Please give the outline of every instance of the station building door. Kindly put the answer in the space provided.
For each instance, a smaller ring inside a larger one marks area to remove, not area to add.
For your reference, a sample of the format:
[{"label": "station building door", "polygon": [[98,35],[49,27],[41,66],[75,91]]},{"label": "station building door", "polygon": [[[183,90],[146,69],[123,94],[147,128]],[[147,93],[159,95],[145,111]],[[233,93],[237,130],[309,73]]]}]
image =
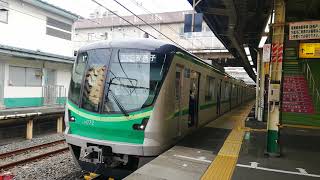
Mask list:
[{"label": "station building door", "polygon": [[4,108],[4,79],[5,67],[4,63],[1,63],[0,61],[0,109]]},{"label": "station building door", "polygon": [[47,69],[46,74],[46,82],[44,88],[44,104],[47,105],[52,105],[57,103],[58,91],[56,84],[56,71],[52,69]]}]

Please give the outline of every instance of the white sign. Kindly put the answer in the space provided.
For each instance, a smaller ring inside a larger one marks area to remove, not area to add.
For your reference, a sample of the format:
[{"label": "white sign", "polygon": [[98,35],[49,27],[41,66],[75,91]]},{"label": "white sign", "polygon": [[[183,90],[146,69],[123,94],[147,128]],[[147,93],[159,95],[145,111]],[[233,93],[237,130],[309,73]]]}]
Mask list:
[{"label": "white sign", "polygon": [[290,23],[289,26],[289,40],[296,40],[315,39],[320,39],[320,21],[305,21],[303,22],[298,22]]},{"label": "white sign", "polygon": [[263,53],[262,62],[270,62],[271,48],[271,44],[265,44],[263,47]]}]

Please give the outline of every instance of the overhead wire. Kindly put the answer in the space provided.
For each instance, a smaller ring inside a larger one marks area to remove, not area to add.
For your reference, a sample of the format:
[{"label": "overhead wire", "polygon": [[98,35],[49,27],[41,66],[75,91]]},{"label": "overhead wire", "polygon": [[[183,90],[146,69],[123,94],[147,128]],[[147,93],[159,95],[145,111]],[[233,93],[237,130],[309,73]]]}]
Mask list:
[{"label": "overhead wire", "polygon": [[[113,11],[103,5],[95,0],[90,0],[93,2],[97,4],[101,7],[110,12],[118,17],[122,19],[128,23],[133,26],[150,35],[150,36],[156,38],[154,39],[158,39],[156,37],[144,30],[143,30],[139,27],[122,17]],[[160,31],[159,31],[155,28],[146,22],[141,18],[134,13],[130,10],[124,6],[122,5],[123,9],[124,8],[147,25],[154,29],[156,31],[160,34],[162,35],[181,48],[187,51],[187,49],[167,36]],[[121,4],[120,2],[119,6]]]},{"label": "overhead wire", "polygon": [[151,34],[150,34],[146,31],[142,29],[138,26],[135,25],[126,19],[116,13],[103,5],[95,0],[90,0],[95,3],[101,7],[115,15],[129,24],[132,25],[143,32],[144,32],[148,34],[152,37],[156,39],[157,39],[156,37]]},{"label": "overhead wire", "polygon": [[[135,5],[139,7],[149,14],[154,14],[156,13],[153,13],[144,7],[142,4],[140,6],[139,3],[135,0],[130,0],[131,2],[135,4]],[[178,35],[179,37],[180,35],[180,33],[173,28],[169,24],[165,25],[172,31]],[[187,42],[191,43],[192,46],[194,46],[194,43],[191,41],[187,39],[185,39]],[[162,19],[161,19],[157,16],[156,15],[153,17],[155,17],[160,21],[162,21]],[[200,40],[196,39],[199,42],[203,45],[203,44]]]},{"label": "overhead wire", "polygon": [[172,42],[181,47],[184,49],[187,49],[185,48],[181,45],[173,40],[171,38],[164,34],[153,26],[146,22],[146,21],[136,14],[129,9],[118,1],[119,0],[112,0],[114,1],[119,5],[125,9],[139,19],[148,26],[150,27],[165,37]]}]

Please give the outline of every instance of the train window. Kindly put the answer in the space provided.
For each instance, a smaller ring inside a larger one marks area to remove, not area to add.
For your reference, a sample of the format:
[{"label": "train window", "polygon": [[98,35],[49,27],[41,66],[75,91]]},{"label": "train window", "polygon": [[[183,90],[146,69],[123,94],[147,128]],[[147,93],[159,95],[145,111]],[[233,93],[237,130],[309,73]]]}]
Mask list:
[{"label": "train window", "polygon": [[229,95],[230,91],[229,84],[227,83],[225,83],[225,100],[228,100],[229,99]]},{"label": "train window", "polygon": [[215,79],[213,77],[207,76],[206,79],[206,83],[205,96],[205,100],[206,102],[211,101],[213,100],[214,96],[214,95]]},{"label": "train window", "polygon": [[184,77],[186,78],[190,78],[190,69],[189,68],[185,68],[184,73]]},{"label": "train window", "polygon": [[103,113],[119,113],[124,110],[129,112],[138,110],[144,107],[150,106],[153,102],[157,94],[160,87],[160,84],[165,72],[167,71],[165,66],[166,56],[146,50],[138,49],[118,49],[112,59],[110,65],[110,74],[108,75],[110,79],[106,84],[105,89]]},{"label": "train window", "polygon": [[111,50],[109,49],[94,49],[96,50],[92,50],[88,51],[88,55],[89,57],[86,70],[85,71],[85,76],[83,81],[84,83],[82,99],[82,106],[83,108],[93,112],[98,112],[99,110],[99,104],[100,104],[103,93],[105,76],[107,63],[109,58],[111,54]]},{"label": "train window", "polygon": [[82,53],[78,55],[74,66],[70,84],[69,95],[68,99],[74,103],[78,105],[79,104],[79,100],[81,87],[83,77],[87,62],[88,58],[88,57],[87,53]]}]

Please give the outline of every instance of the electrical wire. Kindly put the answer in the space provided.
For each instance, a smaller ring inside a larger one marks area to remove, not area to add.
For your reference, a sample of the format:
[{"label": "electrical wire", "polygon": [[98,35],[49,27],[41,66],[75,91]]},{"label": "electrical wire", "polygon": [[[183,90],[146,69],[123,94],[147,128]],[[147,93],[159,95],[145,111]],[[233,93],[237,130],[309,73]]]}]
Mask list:
[{"label": "electrical wire", "polygon": [[[135,5],[139,7],[149,14],[155,14],[153,13],[144,7],[142,4],[140,6],[139,3],[135,0],[130,0],[131,2],[135,4]],[[180,33],[173,28],[171,27],[173,26],[167,25],[168,28],[179,36],[180,36]],[[162,19],[161,20],[158,16],[154,15],[154,17],[155,17],[161,22],[163,22]],[[194,43],[191,41],[186,39],[187,41],[187,42],[191,43],[192,46],[194,46]],[[196,40],[202,44],[203,45],[204,45],[203,42],[197,39]]]},{"label": "electrical wire", "polygon": [[[176,42],[166,35],[164,34],[153,26],[151,25],[141,18],[136,14],[122,4],[118,1],[116,0],[112,0],[114,1],[119,5],[125,9],[139,19],[144,23],[159,33],[174,43],[179,46],[183,48],[183,49],[187,49],[185,48],[181,45]],[[92,0],[94,1],[96,0]]]},{"label": "electrical wire", "polygon": [[147,33],[148,34],[152,37],[156,39],[157,39],[156,37],[150,34],[146,31],[137,26],[133,24],[129,21],[119,15],[113,11],[103,5],[95,0],[90,0],[95,3],[101,7],[115,15],[129,24],[132,25],[137,28],[143,32]]}]

